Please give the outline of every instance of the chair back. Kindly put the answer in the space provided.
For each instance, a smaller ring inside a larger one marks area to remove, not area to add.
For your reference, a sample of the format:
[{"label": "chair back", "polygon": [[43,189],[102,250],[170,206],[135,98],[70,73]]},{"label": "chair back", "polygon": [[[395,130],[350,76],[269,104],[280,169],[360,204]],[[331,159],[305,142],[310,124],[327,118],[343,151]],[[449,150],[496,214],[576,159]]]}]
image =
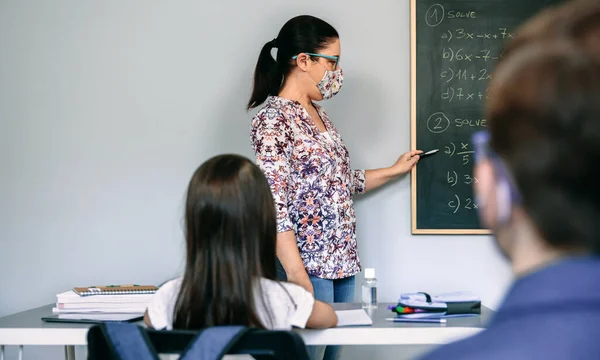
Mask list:
[{"label": "chair back", "polygon": [[199,331],[161,331],[151,330],[129,323],[105,323],[90,328],[88,335],[88,360],[128,360],[132,359],[147,360],[159,360],[158,354],[180,354],[180,360],[218,360],[227,354],[247,354],[261,360],[309,360],[308,354],[303,341],[298,335],[290,331],[276,331],[260,330],[237,326],[221,326],[209,328]]}]

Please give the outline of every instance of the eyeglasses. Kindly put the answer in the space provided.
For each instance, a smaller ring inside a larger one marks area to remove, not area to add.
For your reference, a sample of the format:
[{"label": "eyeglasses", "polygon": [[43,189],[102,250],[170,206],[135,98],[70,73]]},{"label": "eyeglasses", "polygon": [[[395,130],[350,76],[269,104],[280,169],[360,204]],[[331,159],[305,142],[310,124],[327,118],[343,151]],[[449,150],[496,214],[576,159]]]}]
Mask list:
[{"label": "eyeglasses", "polygon": [[506,183],[509,188],[511,200],[515,203],[520,202],[521,197],[512,176],[504,162],[496,152],[491,148],[490,143],[491,134],[486,130],[475,132],[472,136],[472,141],[475,151],[474,156],[476,164],[487,159],[490,160],[496,173],[496,180],[500,183]]},{"label": "eyeglasses", "polygon": [[474,154],[475,162],[477,163],[486,159],[491,158],[496,158],[497,156],[495,152],[491,149],[489,145],[490,139],[490,133],[486,130],[475,132],[472,136],[472,142],[475,150]]},{"label": "eyeglasses", "polygon": [[[308,55],[312,57],[318,57],[327,59],[331,60],[335,60],[335,64],[334,69],[338,69],[337,68],[339,64],[340,57],[338,56],[327,55],[321,54],[309,53],[305,53]],[[291,58],[294,60],[298,59],[298,55],[296,55]]]}]

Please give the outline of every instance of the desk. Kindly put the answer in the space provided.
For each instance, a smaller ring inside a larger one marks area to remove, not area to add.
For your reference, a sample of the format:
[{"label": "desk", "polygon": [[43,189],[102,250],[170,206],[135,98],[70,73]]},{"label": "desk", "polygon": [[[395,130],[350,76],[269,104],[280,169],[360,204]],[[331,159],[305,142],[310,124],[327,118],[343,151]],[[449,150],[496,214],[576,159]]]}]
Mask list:
[{"label": "desk", "polygon": [[[386,307],[391,304],[379,304],[379,308],[369,313],[373,321],[373,326],[347,327],[318,330],[298,329],[294,330],[302,337],[306,345],[437,345],[447,343],[473,335],[482,330],[491,317],[493,312],[486,307],[482,307],[482,314],[478,317],[448,319],[447,324],[397,323],[388,322],[384,319],[393,315]],[[52,314],[53,304],[0,318],[0,345],[52,345],[65,346],[65,359],[74,359],[74,346],[79,345],[87,346],[86,334],[91,324],[50,323],[42,321],[41,317]],[[356,309],[360,308],[360,304],[344,304],[338,303],[333,305],[336,310]]]},{"label": "desk", "polygon": [[[303,338],[306,345],[437,345],[449,343],[475,334],[483,330],[493,314],[492,310],[483,306],[481,315],[476,317],[454,318],[448,319],[446,324],[418,323],[396,323],[385,321],[386,318],[394,317],[393,313],[387,309],[388,305],[397,305],[389,303],[382,303],[376,310],[367,312],[373,321],[373,326],[367,326],[340,327],[322,330],[302,329],[293,330]],[[333,305],[336,310],[359,309],[361,304],[337,303]],[[2,339],[0,335],[0,344]]]}]

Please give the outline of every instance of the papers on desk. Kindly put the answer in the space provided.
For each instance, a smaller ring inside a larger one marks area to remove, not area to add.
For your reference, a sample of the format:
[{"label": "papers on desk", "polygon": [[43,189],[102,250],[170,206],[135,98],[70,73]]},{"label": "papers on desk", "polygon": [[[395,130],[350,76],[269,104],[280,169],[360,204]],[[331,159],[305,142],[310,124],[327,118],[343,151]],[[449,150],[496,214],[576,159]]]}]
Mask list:
[{"label": "papers on desk", "polygon": [[336,311],[338,318],[338,323],[337,327],[352,326],[366,326],[374,324],[372,320],[368,315],[365,310],[361,309],[357,309],[355,310],[340,310]]},{"label": "papers on desk", "polygon": [[131,320],[143,318],[144,313],[132,313],[128,314],[126,313],[96,313],[94,314],[90,313],[88,314],[61,314],[57,315],[57,318],[63,320],[76,320],[105,321],[116,321],[120,322],[125,321],[131,321]]},{"label": "papers on desk", "polygon": [[71,290],[58,294],[56,305],[52,310],[54,314],[74,314],[72,316],[76,316],[75,314],[97,314],[97,316],[102,317],[101,313],[108,314],[123,314],[120,316],[143,314],[148,306],[154,295],[152,294],[118,294],[81,296]]},{"label": "papers on desk", "polygon": [[111,309],[107,309],[100,307],[95,307],[76,309],[63,309],[55,307],[52,308],[52,314],[90,314],[95,313],[99,314],[103,313],[112,314],[131,314],[144,313],[148,306],[144,306],[142,307],[127,307]]},{"label": "papers on desk", "polygon": [[424,313],[398,314],[396,318],[415,319],[446,319],[451,318],[472,317],[476,317],[480,314],[447,314],[444,312],[426,312]]},{"label": "papers on desk", "polygon": [[74,305],[79,304],[130,304],[134,303],[136,304],[143,303],[147,304],[152,300],[153,296],[152,294],[135,294],[99,296],[81,296],[71,290],[56,295],[57,299],[57,303],[62,304]]}]

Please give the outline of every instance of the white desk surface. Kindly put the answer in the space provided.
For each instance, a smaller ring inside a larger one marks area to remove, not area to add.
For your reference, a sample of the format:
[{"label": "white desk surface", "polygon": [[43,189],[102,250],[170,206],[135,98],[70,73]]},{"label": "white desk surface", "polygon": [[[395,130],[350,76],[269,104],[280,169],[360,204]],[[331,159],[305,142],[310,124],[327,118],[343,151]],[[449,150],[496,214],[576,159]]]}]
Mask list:
[{"label": "white desk surface", "polygon": [[[342,327],[323,330],[295,330],[303,339],[307,345],[434,345],[447,343],[473,335],[482,330],[494,312],[483,306],[481,316],[473,317],[448,319],[447,324],[415,323],[400,323],[386,322],[385,318],[394,316],[392,312],[387,309],[388,303],[379,304],[379,308],[369,314],[373,320],[373,326]],[[41,317],[53,314],[51,310],[54,304],[41,307],[0,318],[0,345],[87,345],[86,334],[91,324],[59,323],[43,322]],[[354,309],[360,308],[360,304],[343,304],[339,303],[334,305],[335,310]]]}]

